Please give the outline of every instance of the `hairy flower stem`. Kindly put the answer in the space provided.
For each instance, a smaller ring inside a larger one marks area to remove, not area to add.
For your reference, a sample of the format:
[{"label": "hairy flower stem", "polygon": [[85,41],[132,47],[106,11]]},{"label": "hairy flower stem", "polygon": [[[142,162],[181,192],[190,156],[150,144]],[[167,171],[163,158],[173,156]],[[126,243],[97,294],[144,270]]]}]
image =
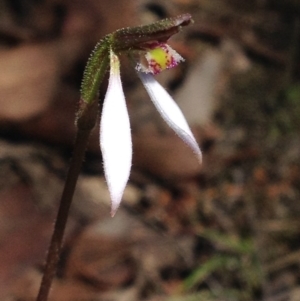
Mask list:
[{"label": "hairy flower stem", "polygon": [[81,168],[91,131],[96,123],[97,115],[97,108],[98,104],[96,100],[93,104],[89,105],[82,115],[78,118],[77,123],[78,130],[74,146],[74,150],[64,187],[57,216],[55,223],[54,230],[48,251],[46,263],[40,288],[36,301],[46,301],[48,298],[50,288],[57,269],[57,266],[61,250],[64,233],[68,217],[70,207],[74,193],[77,181]]}]

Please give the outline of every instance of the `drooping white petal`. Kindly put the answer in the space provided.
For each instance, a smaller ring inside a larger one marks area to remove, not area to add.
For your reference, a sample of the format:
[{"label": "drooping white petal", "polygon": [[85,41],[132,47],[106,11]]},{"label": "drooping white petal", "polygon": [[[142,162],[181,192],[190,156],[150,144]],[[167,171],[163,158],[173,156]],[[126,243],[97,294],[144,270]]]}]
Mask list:
[{"label": "drooping white petal", "polygon": [[111,62],[109,83],[103,106],[100,127],[100,144],[103,158],[105,175],[112,202],[111,215],[114,216],[120,204],[127,181],[128,181],[131,167],[132,157],[132,145],[129,118],[122,86],[120,75],[120,65],[119,58],[111,50],[110,58]]},{"label": "drooping white petal", "polygon": [[138,71],[137,72],[151,99],[157,109],[163,118],[167,123],[186,144],[191,148],[198,158],[199,162],[202,163],[202,154],[200,149],[188,125],[186,120],[179,107],[168,93],[154,78],[150,73],[145,73]]}]

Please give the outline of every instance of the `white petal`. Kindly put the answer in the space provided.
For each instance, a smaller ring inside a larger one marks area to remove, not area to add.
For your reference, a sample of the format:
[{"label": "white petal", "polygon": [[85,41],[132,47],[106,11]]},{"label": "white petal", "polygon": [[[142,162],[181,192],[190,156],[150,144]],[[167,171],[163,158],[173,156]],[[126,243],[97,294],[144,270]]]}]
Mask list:
[{"label": "white petal", "polygon": [[104,170],[107,183],[111,198],[112,205],[111,210],[111,215],[114,216],[120,204],[124,190],[128,181],[131,167],[132,157],[132,147],[130,126],[124,93],[123,92],[120,76],[119,58],[111,51],[111,62],[109,83],[103,106],[100,128],[100,143],[104,164]]},{"label": "white petal", "polygon": [[151,74],[138,71],[137,72],[145,87],[152,101],[159,112],[163,118],[167,123],[186,144],[191,148],[198,158],[199,162],[202,163],[202,154],[200,149],[191,131],[183,114],[178,106],[172,98],[167,92],[154,78]]}]

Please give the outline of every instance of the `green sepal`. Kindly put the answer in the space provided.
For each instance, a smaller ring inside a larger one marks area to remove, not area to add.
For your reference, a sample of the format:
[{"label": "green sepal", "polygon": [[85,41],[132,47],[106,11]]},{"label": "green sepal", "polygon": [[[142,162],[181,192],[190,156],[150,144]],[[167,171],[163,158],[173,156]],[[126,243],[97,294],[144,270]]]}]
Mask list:
[{"label": "green sepal", "polygon": [[176,17],[164,19],[148,25],[144,25],[135,27],[131,27],[120,29],[112,34],[113,49],[115,52],[119,52],[131,50],[135,50],[143,49],[146,44],[153,42],[165,42],[173,35],[180,31],[181,28],[188,25],[193,22],[190,14],[183,14]]},{"label": "green sepal", "polygon": [[98,42],[90,56],[85,69],[81,86],[81,98],[84,102],[89,103],[99,100],[97,98],[97,93],[100,85],[107,70],[109,66],[109,58],[111,39],[111,35],[108,35]]},{"label": "green sepal", "polygon": [[135,50],[141,50],[147,47],[148,44],[166,42],[170,37],[176,33],[183,27],[191,23],[192,19],[190,14],[185,14],[175,17],[166,19],[147,25],[135,27],[131,27],[120,29],[111,34],[106,35],[96,46],[91,55],[87,63],[84,73],[81,88],[81,100],[88,104],[97,101],[97,92],[105,74],[109,66],[109,54],[111,49],[117,54],[118,54]]}]

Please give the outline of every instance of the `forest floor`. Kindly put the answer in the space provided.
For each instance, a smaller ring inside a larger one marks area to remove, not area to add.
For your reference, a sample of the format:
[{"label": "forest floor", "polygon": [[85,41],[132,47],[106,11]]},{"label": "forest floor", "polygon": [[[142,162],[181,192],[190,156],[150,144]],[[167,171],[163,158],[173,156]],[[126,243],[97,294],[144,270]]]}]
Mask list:
[{"label": "forest floor", "polygon": [[[300,6],[294,1],[188,0],[140,1],[138,6],[134,0],[98,1],[45,0],[1,1],[0,11],[0,170],[0,299],[7,301],[35,300],[40,283],[45,257],[70,156],[75,133],[74,118],[84,66],[91,50],[103,35],[122,27],[143,24],[185,12],[191,13],[195,22],[173,38],[170,43],[186,60],[183,64],[160,75],[158,79],[169,91],[182,109],[203,151],[203,165],[199,166],[192,153],[164,123],[153,107],[126,58],[122,62],[123,83],[130,115],[133,138],[133,170],[121,205],[114,219],[110,217],[110,201],[103,173],[97,128],[93,133],[72,206],[57,274],[49,301],[199,301],[300,301],[300,96],[299,73]],[[101,95],[106,92],[103,84]]]}]

